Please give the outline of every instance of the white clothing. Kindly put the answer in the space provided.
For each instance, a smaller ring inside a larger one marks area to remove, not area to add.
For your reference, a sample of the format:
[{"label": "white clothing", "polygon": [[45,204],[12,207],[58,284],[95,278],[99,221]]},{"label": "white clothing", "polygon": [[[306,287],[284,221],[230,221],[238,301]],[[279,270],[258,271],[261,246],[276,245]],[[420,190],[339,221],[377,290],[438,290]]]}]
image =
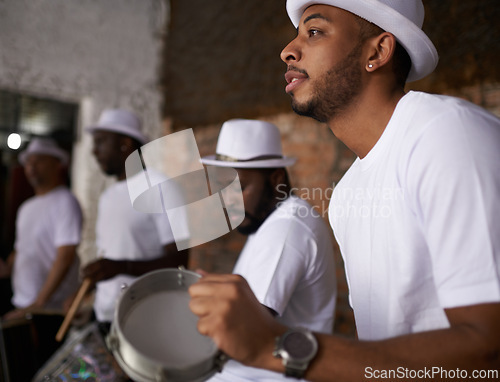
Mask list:
[{"label": "white clothing", "polygon": [[[292,196],[279,204],[278,208],[268,217],[255,234],[250,235],[237,261],[233,273],[242,275],[248,282],[257,299],[263,304],[278,313],[277,320],[290,327],[303,327],[318,332],[331,333],[333,329],[334,313],[336,298],[336,277],[331,234],[329,229],[318,213],[305,200]],[[285,378],[282,374],[254,368],[247,367],[235,361],[228,361],[222,372],[213,377],[210,381],[252,381],[297,380],[290,378]]]},{"label": "white clothing", "polygon": [[376,340],[417,332],[450,327],[444,309],[500,301],[500,202],[500,120],[478,107],[459,99],[416,92],[410,92],[401,99],[380,139],[363,159],[358,158],[335,188],[329,209],[330,221],[344,258],[350,293],[350,301],[354,311],[359,338],[363,340]]},{"label": "white clothing", "polygon": [[[148,214],[136,211],[132,206],[128,191],[126,180],[122,180],[114,184],[104,191],[100,198],[98,208],[98,215],[96,225],[96,241],[98,256],[114,260],[152,260],[163,256],[164,246],[175,241],[167,215],[164,213]],[[102,281],[97,283],[96,294],[94,304],[94,310],[98,321],[112,322],[116,303],[119,297],[123,283],[129,285],[137,278],[129,275],[118,275],[110,279]]]},{"label": "white clothing", "polygon": [[[12,303],[18,308],[29,306],[35,301],[41,289],[44,284],[56,258],[58,248],[62,246],[78,245],[81,239],[82,213],[78,202],[71,192],[63,185],[45,194],[31,197],[22,204],[17,212],[15,249],[16,253],[12,277],[13,296]],[[62,309],[63,301],[77,290],[79,281],[78,276],[79,261],[77,257],[60,285],[50,298],[45,307],[49,309]]]}]

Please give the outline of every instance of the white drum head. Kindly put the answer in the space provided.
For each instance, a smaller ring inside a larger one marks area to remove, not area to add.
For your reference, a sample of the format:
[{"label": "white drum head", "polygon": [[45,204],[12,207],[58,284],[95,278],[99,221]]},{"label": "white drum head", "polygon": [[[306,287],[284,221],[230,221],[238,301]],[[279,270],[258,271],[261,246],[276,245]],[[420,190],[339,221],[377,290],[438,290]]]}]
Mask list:
[{"label": "white drum head", "polygon": [[200,334],[197,329],[197,317],[189,310],[189,300],[188,287],[199,279],[200,275],[184,270],[167,269],[149,273],[136,280],[124,291],[118,303],[108,343],[117,360],[131,378],[139,382],[180,381],[203,381],[213,375],[219,368],[218,356],[219,352],[211,339]]}]

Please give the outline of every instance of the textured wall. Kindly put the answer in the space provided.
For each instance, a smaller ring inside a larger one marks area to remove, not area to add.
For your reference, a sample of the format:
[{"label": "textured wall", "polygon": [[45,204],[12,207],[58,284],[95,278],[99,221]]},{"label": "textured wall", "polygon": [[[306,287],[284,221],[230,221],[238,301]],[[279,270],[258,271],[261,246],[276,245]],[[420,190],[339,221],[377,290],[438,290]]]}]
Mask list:
[{"label": "textured wall", "polygon": [[495,83],[500,83],[500,68],[498,64],[500,43],[500,3],[496,0],[423,0],[426,8],[426,20],[424,24],[424,29],[436,46],[440,56],[440,60],[437,69],[423,81],[427,89],[434,92],[445,92],[449,89],[459,90],[465,86],[469,87]]},{"label": "textured wall", "polygon": [[83,206],[86,220],[85,240],[81,248],[83,259],[93,255],[94,223],[97,197],[109,181],[102,176],[90,154],[91,146],[90,137],[80,130],[95,121],[103,108],[120,106],[138,111],[144,118],[148,133],[153,137],[161,135],[161,126],[159,114],[160,95],[157,90],[157,71],[164,20],[169,15],[163,0],[2,0],[0,4],[0,88],[74,102],[80,105],[79,131],[75,142],[72,175],[73,188]]},{"label": "textured wall", "polygon": [[164,53],[161,84],[165,89],[165,96],[164,114],[174,117],[174,127],[189,126],[218,122],[234,117],[252,117],[276,114],[288,109],[289,100],[284,91],[285,81],[283,76],[285,67],[279,56],[281,51],[296,32],[289,20],[285,10],[285,0],[209,0],[171,0],[172,15]]}]

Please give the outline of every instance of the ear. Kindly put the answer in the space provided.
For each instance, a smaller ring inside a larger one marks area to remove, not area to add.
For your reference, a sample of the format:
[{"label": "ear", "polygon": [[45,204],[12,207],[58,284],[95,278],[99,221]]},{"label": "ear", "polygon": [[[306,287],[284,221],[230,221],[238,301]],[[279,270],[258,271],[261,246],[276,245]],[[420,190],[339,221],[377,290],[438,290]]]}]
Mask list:
[{"label": "ear", "polygon": [[272,172],[269,178],[270,182],[273,187],[275,191],[280,184],[284,184],[285,182],[286,177],[284,168],[278,168]]},{"label": "ear", "polygon": [[119,142],[119,150],[124,154],[128,155],[133,152],[134,148],[134,144],[132,138],[131,138],[127,136],[121,136]]},{"label": "ear", "polygon": [[368,72],[373,72],[383,67],[388,65],[392,60],[396,47],[396,39],[393,34],[388,32],[384,32],[370,40],[369,43],[370,55],[365,65],[365,70]]}]

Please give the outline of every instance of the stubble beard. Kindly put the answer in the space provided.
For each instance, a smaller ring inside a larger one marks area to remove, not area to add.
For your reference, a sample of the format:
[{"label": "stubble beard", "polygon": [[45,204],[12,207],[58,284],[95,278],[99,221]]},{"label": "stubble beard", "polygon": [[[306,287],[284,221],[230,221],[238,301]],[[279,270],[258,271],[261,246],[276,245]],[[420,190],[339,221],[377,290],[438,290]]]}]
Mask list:
[{"label": "stubble beard", "polygon": [[275,208],[274,203],[274,191],[273,187],[270,182],[266,182],[266,187],[258,204],[255,210],[263,213],[258,217],[245,211],[245,216],[248,221],[247,225],[242,227],[241,225],[237,227],[238,232],[244,235],[249,235],[255,233],[274,210]]},{"label": "stubble beard", "polygon": [[314,85],[315,90],[311,99],[301,104],[295,100],[292,92],[292,108],[298,115],[310,117],[320,122],[325,123],[333,119],[350,105],[356,97],[361,91],[361,72],[359,68],[359,58],[361,54],[362,44],[360,43],[354,47],[347,57],[334,67],[333,67],[321,78]]}]

